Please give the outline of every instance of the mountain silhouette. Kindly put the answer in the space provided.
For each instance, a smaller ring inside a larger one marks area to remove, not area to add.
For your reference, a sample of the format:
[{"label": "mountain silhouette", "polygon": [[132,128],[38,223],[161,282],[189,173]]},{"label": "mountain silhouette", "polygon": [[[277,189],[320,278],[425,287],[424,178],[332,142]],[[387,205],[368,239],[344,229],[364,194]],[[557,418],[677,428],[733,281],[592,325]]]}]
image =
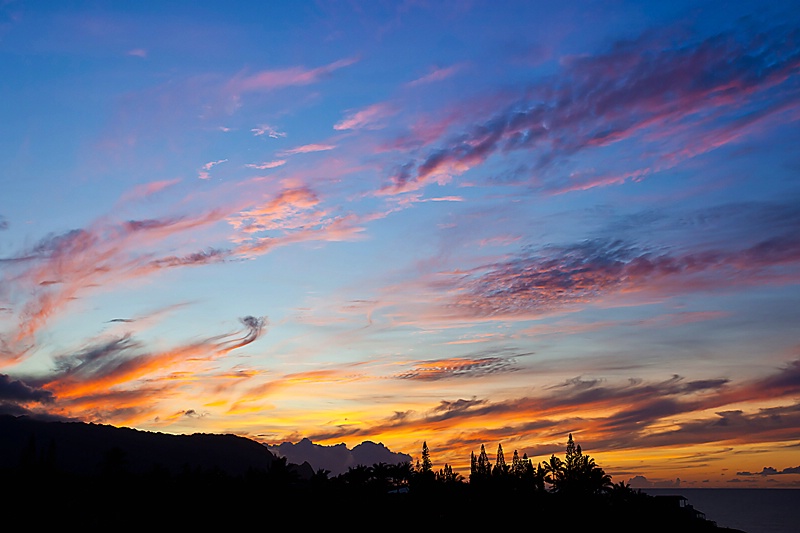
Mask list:
[{"label": "mountain silhouette", "polygon": [[0,414],[0,469],[8,470],[20,467],[24,461],[49,462],[51,467],[65,474],[93,476],[100,474],[114,462],[131,474],[145,474],[156,469],[171,475],[184,471],[213,470],[235,477],[243,476],[252,470],[268,470],[277,457],[261,444],[243,437],[229,434],[208,434],[174,435],[91,423],[46,421]]}]

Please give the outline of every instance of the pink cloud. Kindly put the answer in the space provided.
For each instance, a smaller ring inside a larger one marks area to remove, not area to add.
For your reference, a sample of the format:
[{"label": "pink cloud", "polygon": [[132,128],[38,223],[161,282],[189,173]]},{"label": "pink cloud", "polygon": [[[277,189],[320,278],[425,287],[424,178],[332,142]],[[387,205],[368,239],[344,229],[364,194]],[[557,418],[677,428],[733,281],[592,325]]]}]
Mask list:
[{"label": "pink cloud", "polygon": [[[284,190],[274,198],[259,206],[243,211],[228,219],[234,227],[247,233],[252,233],[281,228],[293,228],[307,225],[310,221],[305,217],[300,218],[300,213],[305,212],[318,205],[320,201],[316,194],[310,189],[306,187],[298,187]],[[312,215],[318,217],[321,213],[316,213]]]},{"label": "pink cloud", "polygon": [[128,280],[138,279],[168,267],[197,265],[221,260],[225,255],[215,251],[207,251],[180,257],[159,258],[155,247],[169,237],[211,225],[224,219],[224,212],[214,210],[192,217],[179,217],[111,223],[105,220],[98,220],[87,228],[44,239],[31,249],[18,255],[13,261],[9,280],[21,287],[28,287],[27,295],[13,307],[19,323],[8,347],[0,355],[5,362],[14,362],[28,355],[35,344],[35,334],[75,299],[87,293]]},{"label": "pink cloud", "polygon": [[352,65],[358,61],[354,58],[349,58],[336,61],[324,66],[312,69],[308,69],[300,67],[295,67],[279,70],[266,70],[247,76],[242,76],[231,81],[228,85],[230,90],[234,92],[241,92],[264,91],[290,86],[306,85],[314,83],[337,70]]},{"label": "pink cloud", "polygon": [[369,129],[376,129],[381,127],[380,123],[383,119],[396,113],[392,107],[384,103],[375,104],[356,112],[352,113],[332,127],[336,130]]},{"label": "pink cloud", "polygon": [[276,160],[257,164],[247,164],[246,167],[251,168],[262,170],[270,169],[279,167],[285,164],[287,160]]},{"label": "pink cloud", "polygon": [[261,136],[266,135],[271,138],[277,138],[286,137],[286,133],[278,131],[277,129],[269,125],[263,124],[251,129],[255,136]]},{"label": "pink cloud", "polygon": [[198,178],[201,179],[206,180],[210,178],[210,174],[209,172],[213,167],[228,161],[226,158],[221,160],[213,161],[207,163],[203,165],[202,169],[198,173]]},{"label": "pink cloud", "polygon": [[161,180],[148,183],[137,186],[122,197],[123,200],[131,200],[145,198],[157,193],[179,183],[181,181],[180,177],[172,180]]},{"label": "pink cloud", "polygon": [[279,153],[281,157],[307,153],[311,153],[315,152],[332,150],[336,148],[336,145],[327,144],[307,144],[283,151]]},{"label": "pink cloud", "polygon": [[454,65],[449,67],[432,69],[429,73],[408,83],[408,87],[414,87],[416,86],[444,80],[454,75],[463,68],[463,65]]},{"label": "pink cloud", "polygon": [[[787,81],[800,63],[790,44],[791,40],[780,30],[771,35],[765,43],[756,38],[748,42],[732,32],[678,48],[645,37],[636,42],[621,43],[603,55],[574,58],[566,62],[558,76],[533,86],[521,100],[499,99],[494,110],[465,110],[460,119],[463,131],[457,132],[444,123],[434,124],[427,137],[439,133],[438,147],[432,147],[419,160],[411,159],[390,175],[390,181],[378,194],[397,194],[416,190],[446,175],[457,176],[495,156],[521,151],[531,154],[529,172],[545,183],[549,170],[556,162],[568,160],[581,151],[603,148],[635,138],[646,142],[651,131],[680,127],[684,133],[683,137],[666,139],[668,143],[692,149],[678,149],[659,155],[642,155],[642,160],[655,159],[629,174],[642,178],[660,166],[669,165],[737,141],[746,125],[780,115],[783,122],[793,120],[797,113],[796,91]],[[608,172],[612,176],[588,178],[581,183],[561,183],[561,174],[555,173],[546,188],[567,191],[623,182],[627,177]],[[762,48],[770,50],[768,55],[761,53]]]},{"label": "pink cloud", "polygon": [[202,168],[205,170],[209,170],[215,166],[228,161],[227,159],[224,159],[220,160],[214,161],[204,164]]},{"label": "pink cloud", "polygon": [[800,263],[800,241],[794,234],[768,236],[739,250],[709,249],[673,254],[644,250],[623,241],[590,241],[570,246],[542,250],[542,255],[516,258],[484,267],[454,278],[454,301],[447,308],[461,307],[466,315],[487,317],[504,316],[529,316],[533,313],[545,313],[595,301],[612,294],[630,294],[637,293],[670,294],[743,284],[783,283],[800,278],[796,268]]}]

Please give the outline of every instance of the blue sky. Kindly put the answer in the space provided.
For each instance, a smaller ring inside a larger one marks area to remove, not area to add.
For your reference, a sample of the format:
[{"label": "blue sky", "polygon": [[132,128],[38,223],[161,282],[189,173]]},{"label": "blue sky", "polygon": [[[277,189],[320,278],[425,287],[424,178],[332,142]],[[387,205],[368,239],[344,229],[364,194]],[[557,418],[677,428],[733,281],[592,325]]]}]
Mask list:
[{"label": "blue sky", "polygon": [[[0,283],[0,405],[4,412],[75,419],[172,433],[233,432],[273,445],[308,438],[319,444],[381,442],[393,451],[415,455],[426,439],[436,461],[467,470],[469,453],[483,444],[542,458],[562,449],[569,432],[618,480],[642,476],[660,484],[790,486],[798,481],[800,354],[797,334],[800,263],[799,157],[800,11],[792,2],[268,2],[169,2],[146,4],[10,1],[0,4]],[[758,475],[766,466],[784,474]]]}]

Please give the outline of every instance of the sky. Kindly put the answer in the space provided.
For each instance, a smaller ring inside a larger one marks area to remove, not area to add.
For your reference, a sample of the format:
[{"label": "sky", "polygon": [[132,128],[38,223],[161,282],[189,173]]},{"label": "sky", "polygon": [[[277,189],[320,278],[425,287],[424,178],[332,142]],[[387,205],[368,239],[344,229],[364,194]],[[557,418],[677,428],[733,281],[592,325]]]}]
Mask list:
[{"label": "sky", "polygon": [[800,9],[795,2],[490,1],[103,2],[2,0],[0,12],[0,412],[108,424],[169,433],[236,433],[275,446],[285,443],[354,447],[368,441],[416,458],[426,441],[435,470],[447,463],[468,477],[470,452],[527,454],[535,463],[562,453],[569,434],[616,481],[634,480],[642,486],[725,487],[800,487],[800,132]]}]

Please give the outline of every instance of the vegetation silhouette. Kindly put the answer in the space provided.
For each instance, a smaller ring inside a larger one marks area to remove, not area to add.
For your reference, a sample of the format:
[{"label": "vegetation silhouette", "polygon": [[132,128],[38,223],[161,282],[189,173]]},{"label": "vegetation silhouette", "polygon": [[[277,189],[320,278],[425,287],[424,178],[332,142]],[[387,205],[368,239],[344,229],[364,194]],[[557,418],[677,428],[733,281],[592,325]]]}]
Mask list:
[{"label": "vegetation silhouette", "polygon": [[[357,465],[334,477],[327,470],[291,464],[285,458],[272,456],[267,466],[259,464],[237,471],[214,462],[187,461],[177,468],[154,457],[147,468],[141,468],[141,440],[108,441],[104,453],[94,453],[92,469],[72,470],[59,466],[60,448],[67,444],[54,435],[46,439],[32,431],[27,439],[18,439],[16,461],[0,464],[0,475],[12,494],[4,499],[0,512],[39,527],[78,526],[85,530],[105,530],[109,527],[199,529],[276,526],[308,528],[344,525],[351,530],[405,531],[415,527],[471,530],[528,527],[535,530],[599,531],[710,532],[731,531],[705,519],[682,499],[652,497],[622,482],[616,483],[569,435],[563,459],[555,455],[535,465],[526,455],[514,450],[510,465],[506,461],[502,445],[498,445],[493,465],[482,444],[478,456],[471,452],[469,479],[465,479],[447,464],[437,471],[426,440],[419,461],[412,463]],[[208,439],[184,440],[196,454],[209,456]],[[246,454],[254,451],[229,438],[232,453]]]}]

